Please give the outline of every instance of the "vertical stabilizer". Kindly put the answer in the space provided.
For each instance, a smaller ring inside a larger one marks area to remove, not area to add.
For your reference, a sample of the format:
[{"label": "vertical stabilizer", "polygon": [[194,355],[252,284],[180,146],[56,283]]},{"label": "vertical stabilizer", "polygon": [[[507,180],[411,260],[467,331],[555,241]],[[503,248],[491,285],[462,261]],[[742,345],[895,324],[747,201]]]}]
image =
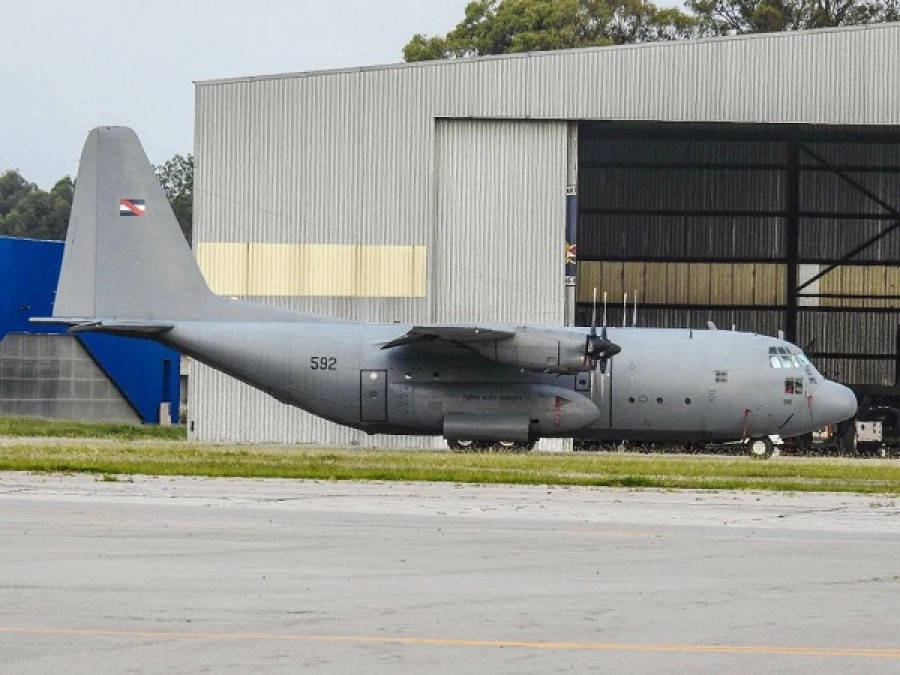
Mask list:
[{"label": "vertical stabilizer", "polygon": [[53,315],[58,318],[143,319],[181,319],[202,316],[214,310],[218,300],[210,291],[185,240],[172,210],[135,133],[126,127],[100,127],[91,131],[82,153]]}]

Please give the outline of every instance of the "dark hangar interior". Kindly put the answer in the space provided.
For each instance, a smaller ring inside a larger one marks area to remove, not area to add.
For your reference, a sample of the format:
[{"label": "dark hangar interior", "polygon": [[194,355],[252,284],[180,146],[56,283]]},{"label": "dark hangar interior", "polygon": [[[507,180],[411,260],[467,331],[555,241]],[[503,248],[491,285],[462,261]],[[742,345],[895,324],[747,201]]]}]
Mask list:
[{"label": "dark hangar interior", "polygon": [[851,385],[889,386],[900,382],[900,266],[900,127],[632,122],[581,122],[579,128],[577,223],[577,315],[580,325],[590,323],[593,287],[608,290],[610,324],[631,323],[633,308],[623,313],[622,295],[638,299],[637,322],[644,326],[704,326],[709,319],[719,328],[783,335],[806,350],[826,375]]}]

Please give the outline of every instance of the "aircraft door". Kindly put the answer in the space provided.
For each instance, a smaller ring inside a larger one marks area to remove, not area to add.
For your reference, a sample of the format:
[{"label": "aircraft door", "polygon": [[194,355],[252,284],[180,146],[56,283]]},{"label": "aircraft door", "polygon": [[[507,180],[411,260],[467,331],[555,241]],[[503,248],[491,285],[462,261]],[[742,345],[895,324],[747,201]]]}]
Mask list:
[{"label": "aircraft door", "polygon": [[366,422],[382,422],[387,420],[387,370],[360,370],[360,420]]}]

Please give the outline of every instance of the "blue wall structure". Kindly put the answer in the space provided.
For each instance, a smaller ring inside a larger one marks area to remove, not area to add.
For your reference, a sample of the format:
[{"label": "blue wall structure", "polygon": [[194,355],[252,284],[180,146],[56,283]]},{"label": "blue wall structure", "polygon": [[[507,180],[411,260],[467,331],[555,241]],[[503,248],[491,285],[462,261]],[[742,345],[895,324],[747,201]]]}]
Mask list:
[{"label": "blue wall structure", "polygon": [[[177,423],[180,391],[180,356],[177,352],[148,340],[85,333],[76,335],[84,347],[131,404],[145,423],[159,423],[159,403],[170,402],[172,422]],[[59,241],[41,241],[0,236],[0,341],[8,332],[31,333],[63,333],[67,327],[28,323],[30,317],[50,316],[61,265],[64,243]]]}]

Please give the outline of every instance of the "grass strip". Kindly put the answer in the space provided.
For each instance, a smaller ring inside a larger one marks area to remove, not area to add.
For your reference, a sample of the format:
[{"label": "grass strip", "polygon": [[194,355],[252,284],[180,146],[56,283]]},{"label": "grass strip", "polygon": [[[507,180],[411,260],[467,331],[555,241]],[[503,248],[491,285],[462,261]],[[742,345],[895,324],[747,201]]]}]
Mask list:
[{"label": "grass strip", "polygon": [[129,474],[341,480],[429,481],[447,482],[601,486],[686,489],[743,489],[789,491],[847,492],[900,495],[900,465],[892,462],[832,459],[786,458],[765,462],[742,458],[686,457],[608,454],[536,454],[520,455],[312,448],[291,446],[221,446],[186,443],[129,442],[97,443],[71,441],[65,445],[47,445],[24,441],[0,446],[0,470],[51,472],[89,472],[111,477]]},{"label": "grass strip", "polygon": [[70,438],[106,438],[124,440],[148,439],[171,440],[186,440],[186,429],[182,426],[165,426],[104,422],[91,422],[29,418],[0,417],[0,437],[41,437]]}]

